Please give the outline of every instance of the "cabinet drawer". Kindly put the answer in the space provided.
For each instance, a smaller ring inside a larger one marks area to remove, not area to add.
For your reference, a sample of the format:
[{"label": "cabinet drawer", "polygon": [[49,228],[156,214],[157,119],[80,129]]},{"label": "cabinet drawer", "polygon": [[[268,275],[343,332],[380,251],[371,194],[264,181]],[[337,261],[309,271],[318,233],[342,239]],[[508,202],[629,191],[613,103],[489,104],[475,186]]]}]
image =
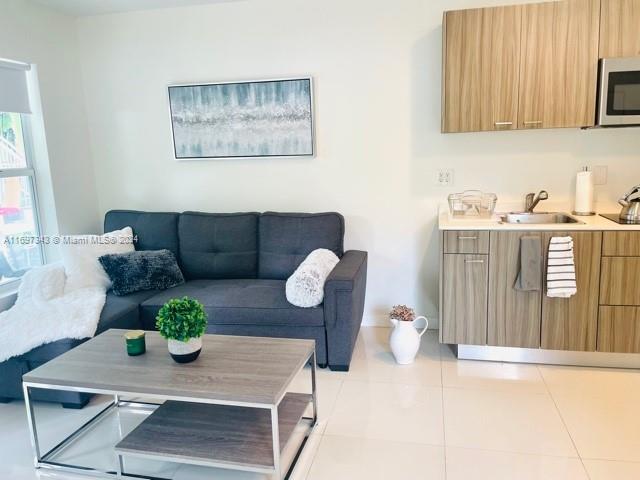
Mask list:
[{"label": "cabinet drawer", "polygon": [[600,305],[617,305],[640,306],[640,283],[638,280],[638,273],[640,270],[640,257],[602,257],[600,292]]},{"label": "cabinet drawer", "polygon": [[489,231],[446,231],[444,234],[444,254],[488,254],[489,248]]},{"label": "cabinet drawer", "polygon": [[598,330],[598,351],[603,352],[632,353],[640,353],[640,307],[616,306],[602,306],[600,312]]},{"label": "cabinet drawer", "polygon": [[640,256],[640,231],[622,231],[616,232],[608,231],[603,233],[603,248],[602,252],[603,256]]},{"label": "cabinet drawer", "polygon": [[487,320],[487,293],[488,259],[487,255],[454,255],[448,254],[443,256],[443,274],[442,337],[443,343],[458,344],[473,344],[482,345],[486,344]]}]

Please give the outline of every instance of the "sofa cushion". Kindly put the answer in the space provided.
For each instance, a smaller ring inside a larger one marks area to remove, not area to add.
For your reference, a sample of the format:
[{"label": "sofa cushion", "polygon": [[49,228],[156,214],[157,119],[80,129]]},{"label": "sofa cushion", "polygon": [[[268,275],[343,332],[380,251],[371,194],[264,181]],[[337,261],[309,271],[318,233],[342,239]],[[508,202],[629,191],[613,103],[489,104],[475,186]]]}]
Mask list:
[{"label": "sofa cushion", "polygon": [[105,231],[110,231],[120,229],[129,226],[133,229],[134,241],[136,250],[155,250],[168,249],[178,258],[179,253],[178,236],[178,220],[179,214],[175,213],[155,212],[145,212],[129,210],[112,210],[106,213],[105,218],[104,227]]},{"label": "sofa cushion", "polygon": [[171,299],[186,296],[193,297],[202,303],[208,316],[208,323],[220,325],[278,325],[301,326],[324,326],[323,307],[305,308],[296,307],[288,303],[285,296],[285,282],[281,280],[237,279],[235,280],[194,280],[173,288],[158,293],[141,304],[141,312],[144,328],[149,329],[155,325],[155,317],[164,303]]},{"label": "sofa cushion", "polygon": [[273,279],[286,280],[306,257],[312,251],[321,248],[331,250],[339,257],[343,255],[344,217],[338,213],[321,213],[315,214],[266,212],[259,217],[259,266],[258,277],[264,279]]},{"label": "sofa cushion", "polygon": [[220,279],[255,278],[257,274],[257,235],[258,213],[250,213],[216,214],[193,212],[185,212],[179,216],[178,226],[181,266],[186,279]]},{"label": "sofa cushion", "polygon": [[30,364],[30,369],[32,369],[36,366],[44,363],[52,359],[81,344],[87,340],[71,339],[62,339],[39,346],[17,357],[13,357],[13,359],[27,362]]},{"label": "sofa cushion", "polygon": [[142,325],[140,321],[140,304],[147,299],[159,293],[155,290],[134,292],[128,295],[118,296],[111,291],[107,293],[105,305],[101,313],[96,333],[96,335],[105,331],[111,328],[132,329],[139,329]]}]

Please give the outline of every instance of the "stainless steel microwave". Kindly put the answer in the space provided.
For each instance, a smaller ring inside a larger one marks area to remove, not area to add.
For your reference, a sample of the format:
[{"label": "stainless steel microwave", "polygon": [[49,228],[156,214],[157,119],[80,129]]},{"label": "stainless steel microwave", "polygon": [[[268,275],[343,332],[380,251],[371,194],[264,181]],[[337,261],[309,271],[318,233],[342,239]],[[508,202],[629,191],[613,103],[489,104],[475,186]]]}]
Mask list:
[{"label": "stainless steel microwave", "polygon": [[598,126],[608,127],[640,125],[640,57],[628,57],[626,58],[607,58],[600,60],[598,109],[597,122]]}]

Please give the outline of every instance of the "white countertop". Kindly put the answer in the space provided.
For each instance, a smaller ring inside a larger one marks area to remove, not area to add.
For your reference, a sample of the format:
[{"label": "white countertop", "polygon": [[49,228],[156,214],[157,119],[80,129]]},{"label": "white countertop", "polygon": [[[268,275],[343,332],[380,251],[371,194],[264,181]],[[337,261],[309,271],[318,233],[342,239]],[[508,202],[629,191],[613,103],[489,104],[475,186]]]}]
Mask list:
[{"label": "white countertop", "polygon": [[640,231],[640,224],[632,225],[622,225],[601,216],[600,213],[619,213],[614,209],[610,209],[606,211],[600,212],[593,216],[579,216],[571,215],[567,210],[553,210],[565,212],[569,214],[582,223],[554,224],[512,224],[501,222],[498,212],[491,218],[468,218],[460,219],[451,217],[447,209],[440,209],[438,225],[440,230],[498,230],[553,231],[593,230],[598,231]]}]

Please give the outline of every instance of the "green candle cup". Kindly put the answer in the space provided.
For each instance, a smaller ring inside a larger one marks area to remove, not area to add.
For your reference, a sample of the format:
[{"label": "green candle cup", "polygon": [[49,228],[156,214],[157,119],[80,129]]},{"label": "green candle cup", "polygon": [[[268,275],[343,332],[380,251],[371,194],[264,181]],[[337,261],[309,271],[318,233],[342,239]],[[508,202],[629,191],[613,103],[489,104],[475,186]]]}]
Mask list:
[{"label": "green candle cup", "polygon": [[124,336],[125,337],[126,345],[127,352],[129,356],[135,356],[140,355],[145,353],[146,349],[145,336],[145,332],[141,330],[127,331]]}]

